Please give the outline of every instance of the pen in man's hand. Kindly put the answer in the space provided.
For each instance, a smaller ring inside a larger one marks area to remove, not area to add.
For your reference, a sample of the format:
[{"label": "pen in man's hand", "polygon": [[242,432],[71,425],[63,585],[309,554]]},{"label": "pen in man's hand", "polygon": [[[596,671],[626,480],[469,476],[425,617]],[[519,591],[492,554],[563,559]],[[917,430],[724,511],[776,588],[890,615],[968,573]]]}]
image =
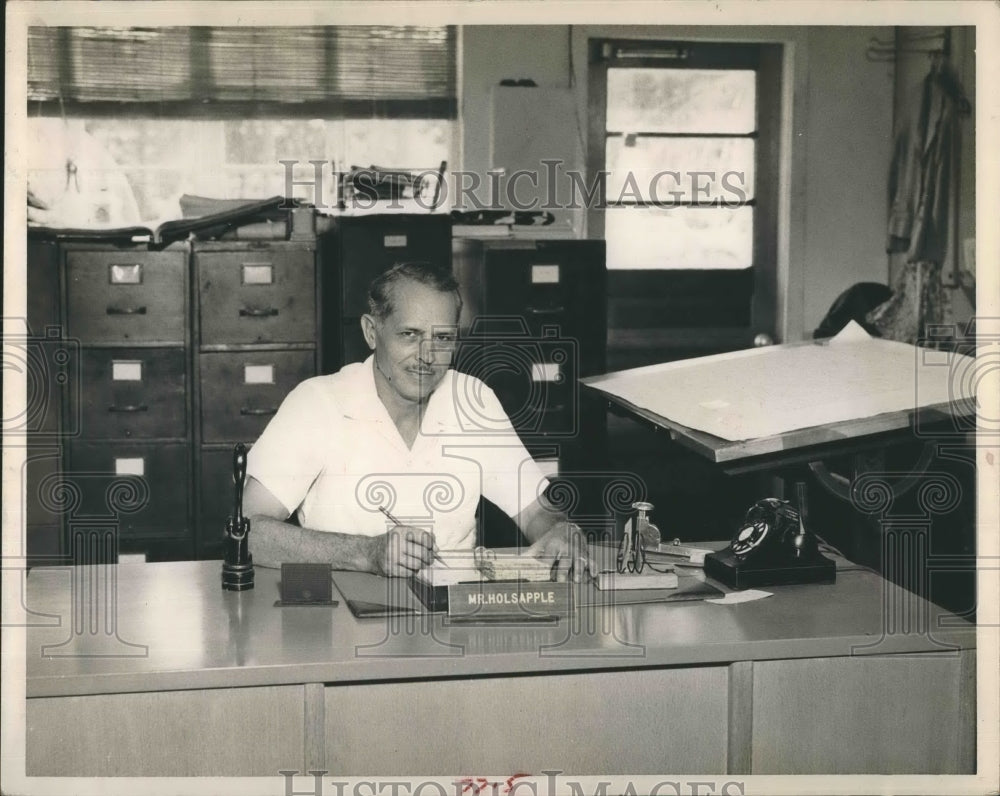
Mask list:
[{"label": "pen in man's hand", "polygon": [[[404,525],[393,514],[384,507],[380,505],[379,510],[392,522],[397,526]],[[448,564],[443,559],[438,552],[432,550],[434,558],[446,568],[450,568]]]}]

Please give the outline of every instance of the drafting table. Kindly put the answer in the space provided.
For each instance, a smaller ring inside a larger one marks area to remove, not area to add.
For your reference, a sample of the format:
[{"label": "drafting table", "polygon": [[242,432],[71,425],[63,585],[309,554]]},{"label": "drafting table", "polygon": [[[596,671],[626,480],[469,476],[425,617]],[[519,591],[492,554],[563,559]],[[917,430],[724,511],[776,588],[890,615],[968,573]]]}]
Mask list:
[{"label": "drafting table", "polygon": [[[878,481],[878,491],[887,485],[893,501],[926,479],[924,475],[935,456],[951,448],[957,458],[967,458],[975,428],[975,360],[971,357],[872,338],[854,324],[832,339],[758,348],[652,366],[583,379],[582,383],[607,399],[612,409],[650,423],[655,431],[665,431],[671,440],[707,458],[729,475],[757,472],[798,480],[805,465],[825,488],[843,501],[856,504],[869,479]],[[855,553],[861,560],[875,560],[875,545],[883,536],[864,517],[849,524]],[[886,477],[886,451],[892,446],[917,443],[914,460],[905,473]],[[847,472],[834,472],[830,459],[848,456]],[[878,512],[874,504],[865,511]]]},{"label": "drafting table", "polygon": [[582,379],[582,384],[602,394],[611,404],[668,432],[672,440],[708,458],[731,474],[815,461],[837,455],[876,452],[891,443],[913,438],[963,443],[975,428],[975,402],[967,376],[973,375],[973,358],[849,334],[845,338],[774,346],[670,363]]}]

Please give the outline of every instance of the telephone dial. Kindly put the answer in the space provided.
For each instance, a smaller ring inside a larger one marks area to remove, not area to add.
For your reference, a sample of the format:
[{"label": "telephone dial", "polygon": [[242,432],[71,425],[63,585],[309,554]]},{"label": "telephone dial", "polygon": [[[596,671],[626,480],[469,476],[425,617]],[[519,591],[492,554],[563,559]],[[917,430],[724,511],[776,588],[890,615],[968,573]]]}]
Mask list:
[{"label": "telephone dial", "polygon": [[705,556],[705,571],[709,576],[733,588],[741,589],[756,586],[829,582],[835,581],[836,571],[834,562],[820,554],[815,536],[805,527],[805,484],[798,484],[798,510],[787,501],[767,497],[751,506],[727,549]]}]

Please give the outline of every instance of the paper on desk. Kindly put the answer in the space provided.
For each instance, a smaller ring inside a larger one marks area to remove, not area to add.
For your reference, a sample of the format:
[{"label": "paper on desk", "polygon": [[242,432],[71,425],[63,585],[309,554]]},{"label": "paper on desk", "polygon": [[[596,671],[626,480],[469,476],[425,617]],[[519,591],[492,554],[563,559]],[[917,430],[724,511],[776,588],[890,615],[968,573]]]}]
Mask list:
[{"label": "paper on desk", "polygon": [[423,568],[416,574],[418,578],[435,586],[445,586],[457,583],[480,580],[480,575],[471,551],[457,551],[447,550],[440,553],[445,565],[436,560]]},{"label": "paper on desk", "polygon": [[706,599],[705,602],[713,603],[722,605],[737,604],[758,600],[772,596],[772,593],[760,590],[750,589],[728,593],[723,598],[710,599]]},{"label": "paper on desk", "polygon": [[764,347],[622,371],[584,380],[586,384],[675,423],[731,441],[756,439],[833,423],[867,419],[882,414],[960,401],[974,410],[974,359],[871,337],[858,324],[852,324],[830,341]]},{"label": "paper on desk", "polygon": [[[436,560],[423,568],[417,574],[418,578],[435,586],[446,586],[464,582],[477,582],[483,579],[482,569],[477,565],[473,551],[464,551],[444,550],[440,554],[444,564]],[[540,559],[533,556],[494,551],[490,551],[490,560],[485,566],[489,570],[491,564],[497,580],[511,579],[536,581],[549,579],[553,561]]]}]

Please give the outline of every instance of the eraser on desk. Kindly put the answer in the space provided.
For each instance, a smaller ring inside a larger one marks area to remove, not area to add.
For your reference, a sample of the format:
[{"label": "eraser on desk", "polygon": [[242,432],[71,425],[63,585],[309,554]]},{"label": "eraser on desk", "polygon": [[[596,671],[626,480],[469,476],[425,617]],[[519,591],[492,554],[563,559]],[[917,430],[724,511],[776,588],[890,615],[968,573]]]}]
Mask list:
[{"label": "eraser on desk", "polygon": [[320,605],[335,606],[340,603],[332,599],[332,565],[319,563],[282,563],[281,568],[280,600],[275,603],[276,607],[291,606]]}]

